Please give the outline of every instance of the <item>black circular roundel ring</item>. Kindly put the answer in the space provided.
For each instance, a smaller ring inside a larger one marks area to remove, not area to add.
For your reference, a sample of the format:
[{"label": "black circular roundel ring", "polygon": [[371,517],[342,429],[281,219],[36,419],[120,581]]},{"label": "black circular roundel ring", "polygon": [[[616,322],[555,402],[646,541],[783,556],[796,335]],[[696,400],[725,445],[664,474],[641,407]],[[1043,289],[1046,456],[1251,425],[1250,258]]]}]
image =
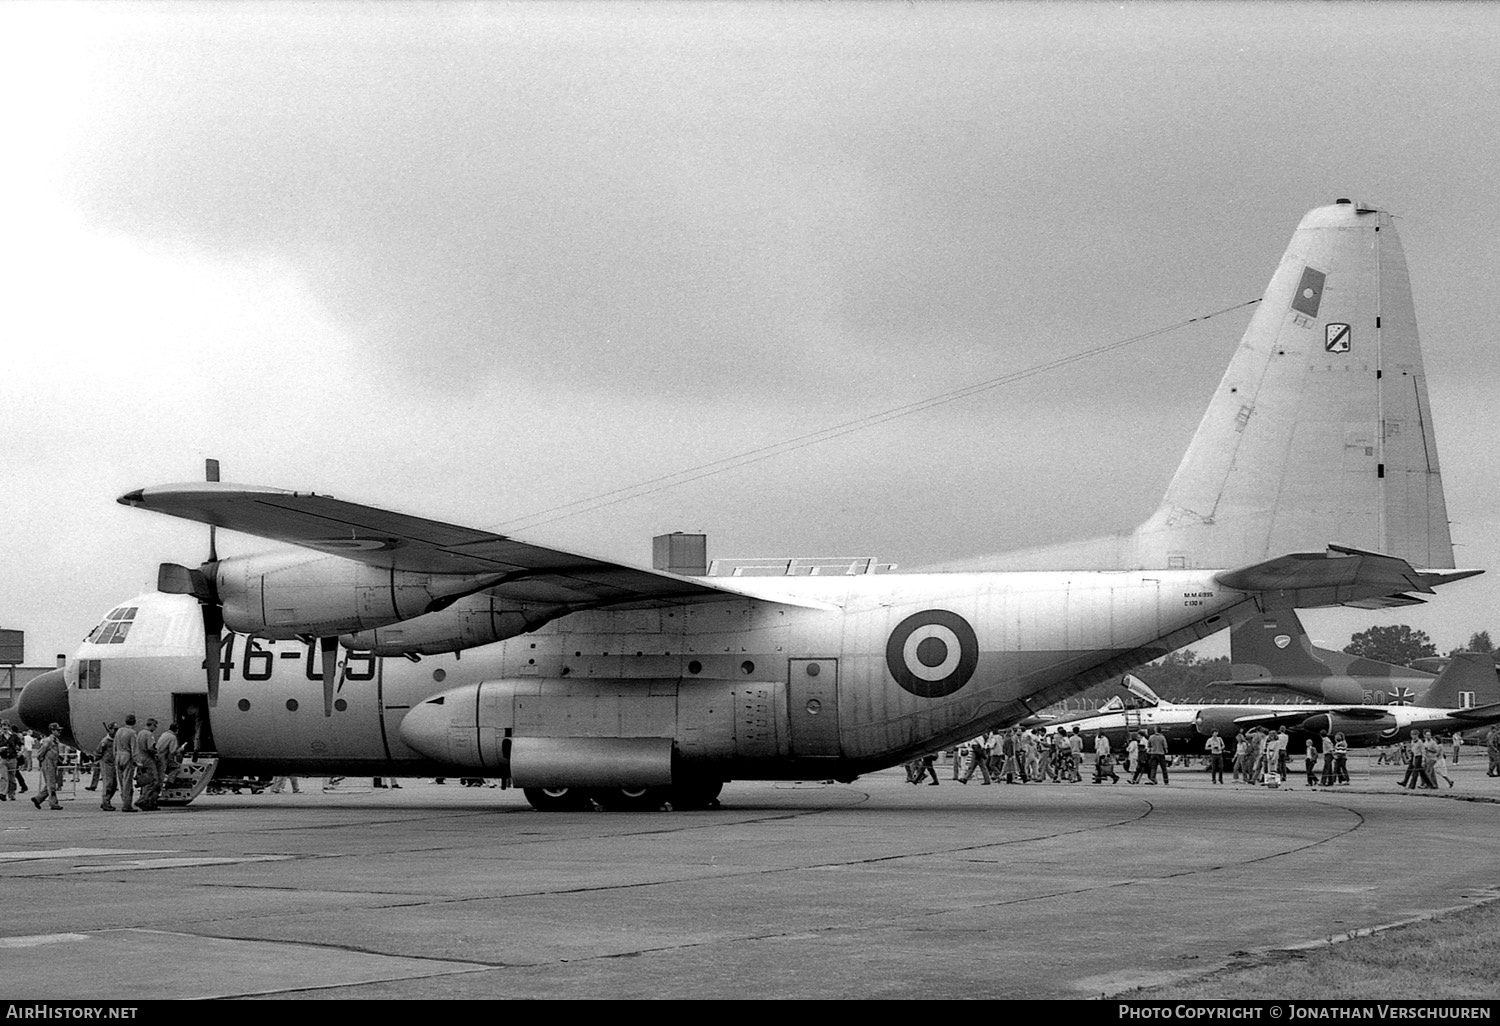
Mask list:
[{"label": "black circular roundel ring", "polygon": [[886,661],[890,674],[903,689],[919,697],[934,698],[950,695],[964,686],[976,670],[979,654],[977,638],[971,626],[960,616],[947,610],[926,610],[907,617],[892,632],[886,646]]}]

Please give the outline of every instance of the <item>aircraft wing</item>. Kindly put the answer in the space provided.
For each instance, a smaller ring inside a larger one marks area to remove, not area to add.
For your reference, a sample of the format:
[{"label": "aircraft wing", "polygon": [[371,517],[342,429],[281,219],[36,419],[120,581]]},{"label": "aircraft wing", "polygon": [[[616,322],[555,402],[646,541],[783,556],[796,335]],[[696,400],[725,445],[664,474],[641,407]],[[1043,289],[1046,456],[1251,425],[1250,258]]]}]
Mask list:
[{"label": "aircraft wing", "polygon": [[1415,568],[1401,558],[1331,544],[1325,552],[1292,554],[1216,575],[1216,580],[1227,588],[1282,598],[1279,603],[1300,608],[1333,605],[1372,609],[1419,604],[1425,601],[1413,593],[1432,594],[1434,587],[1480,574],[1483,570],[1436,570]]},{"label": "aircraft wing", "polygon": [[1447,715],[1455,719],[1466,721],[1472,721],[1480,724],[1493,721],[1500,721],[1500,703],[1493,703],[1482,706],[1446,710]]},{"label": "aircraft wing", "polygon": [[[591,605],[655,605],[710,596],[734,597],[741,594],[729,581],[678,576],[533,545],[504,536],[353,503],[313,493],[215,482],[191,482],[140,489],[119,498],[120,503],[285,543],[289,543],[375,566],[419,573],[470,575],[506,574],[498,586],[506,596],[550,603],[585,603]],[[787,599],[786,604],[831,608],[805,599]]]}]

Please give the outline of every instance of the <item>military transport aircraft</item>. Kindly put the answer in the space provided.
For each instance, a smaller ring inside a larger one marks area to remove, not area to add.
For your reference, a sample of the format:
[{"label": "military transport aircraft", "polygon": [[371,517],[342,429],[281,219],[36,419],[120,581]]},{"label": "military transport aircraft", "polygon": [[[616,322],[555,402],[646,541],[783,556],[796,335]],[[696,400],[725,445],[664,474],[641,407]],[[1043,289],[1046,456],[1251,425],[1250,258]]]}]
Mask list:
[{"label": "military transport aircraft", "polygon": [[1202,753],[1206,739],[1216,730],[1227,742],[1239,731],[1255,727],[1285,726],[1293,736],[1343,733],[1351,748],[1390,744],[1408,739],[1413,730],[1451,733],[1500,722],[1500,679],[1495,675],[1491,658],[1484,653],[1457,653],[1428,691],[1425,705],[1321,704],[1177,704],[1162,700],[1141,680],[1127,673],[1120,682],[1128,696],[1115,696],[1096,713],[1045,725],[1046,733],[1077,730],[1086,736],[1105,733],[1116,751],[1121,749],[1129,732],[1161,728],[1172,753]]},{"label": "military transport aircraft", "polygon": [[[704,806],[732,779],[849,779],[1021,719],[1059,699],[1267,610],[1342,604],[1369,608],[1418,603],[1437,586],[1480,572],[1455,570],[1406,262],[1389,213],[1343,199],[1303,217],[1157,511],[1132,533],[975,561],[944,572],[781,577],[695,577],[637,568],[307,492],[209,482],[140,488],[120,502],[297,546],[268,554],[209,560],[195,568],[163,563],[156,593],[113,609],[61,672],[39,686],[35,709],[66,714],[72,737],[85,748],[99,740],[102,721],[137,713],[193,712],[197,730],[226,764],[308,773],[489,775],[519,786],[538,809],[574,808],[591,798],[608,807]],[[192,681],[168,669],[187,659],[199,670]]]}]

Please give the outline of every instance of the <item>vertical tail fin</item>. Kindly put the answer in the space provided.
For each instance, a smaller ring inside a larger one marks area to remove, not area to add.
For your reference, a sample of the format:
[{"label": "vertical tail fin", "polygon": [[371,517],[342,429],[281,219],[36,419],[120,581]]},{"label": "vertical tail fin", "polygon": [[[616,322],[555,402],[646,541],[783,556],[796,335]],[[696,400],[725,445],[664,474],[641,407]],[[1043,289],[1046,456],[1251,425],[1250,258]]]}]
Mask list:
[{"label": "vertical tail fin", "polygon": [[1136,532],[1141,555],[1158,566],[1211,567],[1240,566],[1289,552],[1320,551],[1331,543],[1397,556],[1423,568],[1452,568],[1452,550],[1412,298],[1404,255],[1389,214],[1344,201],[1309,212],[1299,225],[1158,511]]},{"label": "vertical tail fin", "polygon": [[1341,200],[1303,217],[1157,511],[1132,533],[1011,553],[990,564],[1007,569],[1217,569],[1242,567],[1292,553],[1321,552],[1331,544],[1392,556],[1424,569],[1452,568],[1454,563],[1432,420],[1405,258],[1389,213]]},{"label": "vertical tail fin", "polygon": [[1275,609],[1234,624],[1231,629],[1231,677],[1235,683],[1295,692],[1323,701],[1354,704],[1410,701],[1427,689],[1434,677],[1407,667],[1316,647],[1293,609]]},{"label": "vertical tail fin", "polygon": [[1234,680],[1252,681],[1265,678],[1283,679],[1289,677],[1325,678],[1334,674],[1333,669],[1319,657],[1294,610],[1269,610],[1264,614],[1234,624],[1231,630],[1231,675]]},{"label": "vertical tail fin", "polygon": [[1420,702],[1425,707],[1452,709],[1482,706],[1500,703],[1500,682],[1493,656],[1487,653],[1456,652]]}]

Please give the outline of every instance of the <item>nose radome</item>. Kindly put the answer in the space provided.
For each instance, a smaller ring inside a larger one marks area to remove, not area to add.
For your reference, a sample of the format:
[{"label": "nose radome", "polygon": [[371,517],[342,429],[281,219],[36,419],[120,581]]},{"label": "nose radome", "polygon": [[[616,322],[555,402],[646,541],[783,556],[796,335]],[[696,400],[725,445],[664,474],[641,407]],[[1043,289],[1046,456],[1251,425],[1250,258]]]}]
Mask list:
[{"label": "nose radome", "polygon": [[62,667],[38,675],[25,685],[16,706],[19,719],[28,729],[47,732],[52,722],[62,725],[64,740],[72,744],[67,688]]}]

